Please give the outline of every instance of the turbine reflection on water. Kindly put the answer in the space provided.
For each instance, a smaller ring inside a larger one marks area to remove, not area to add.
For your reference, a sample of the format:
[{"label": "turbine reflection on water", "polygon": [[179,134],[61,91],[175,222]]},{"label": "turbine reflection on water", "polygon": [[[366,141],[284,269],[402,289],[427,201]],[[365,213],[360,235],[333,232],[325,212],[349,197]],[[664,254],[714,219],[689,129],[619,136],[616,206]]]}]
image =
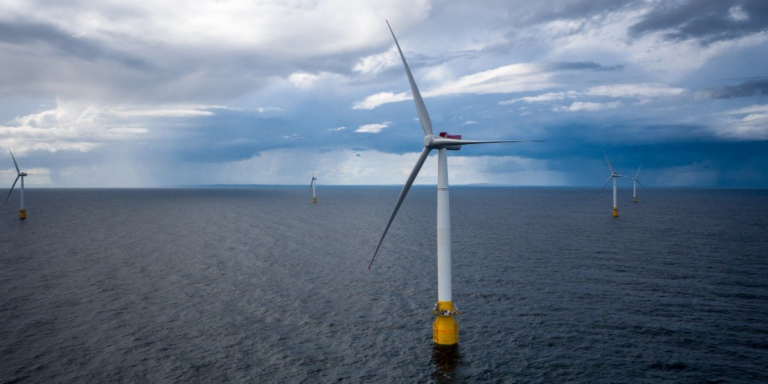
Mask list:
[{"label": "turbine reflection on water", "polygon": [[432,379],[438,382],[456,382],[456,371],[461,362],[461,356],[458,343],[450,346],[440,345],[434,345],[431,362],[434,368],[432,375]]}]

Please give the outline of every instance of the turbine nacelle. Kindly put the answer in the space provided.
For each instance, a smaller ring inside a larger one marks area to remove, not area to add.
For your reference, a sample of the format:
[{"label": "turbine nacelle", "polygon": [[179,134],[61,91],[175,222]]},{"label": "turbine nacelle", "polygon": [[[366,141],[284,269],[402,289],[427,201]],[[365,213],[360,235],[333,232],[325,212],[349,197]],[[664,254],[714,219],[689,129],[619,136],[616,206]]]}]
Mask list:
[{"label": "turbine nacelle", "polygon": [[444,148],[448,150],[461,150],[461,143],[462,135],[451,135],[446,132],[441,132],[437,137],[433,135],[429,135],[425,136],[424,141],[424,147],[431,149],[439,149]]}]

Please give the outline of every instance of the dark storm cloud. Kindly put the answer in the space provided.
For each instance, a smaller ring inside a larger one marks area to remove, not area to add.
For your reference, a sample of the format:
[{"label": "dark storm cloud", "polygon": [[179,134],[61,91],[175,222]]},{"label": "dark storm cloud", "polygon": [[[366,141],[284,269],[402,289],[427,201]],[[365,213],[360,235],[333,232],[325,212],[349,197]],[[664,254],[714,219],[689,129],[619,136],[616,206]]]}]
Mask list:
[{"label": "dark storm cloud", "polygon": [[729,86],[724,86],[705,90],[701,92],[707,97],[715,99],[725,99],[747,97],[758,95],[768,95],[768,79],[758,79],[752,80],[737,85]]},{"label": "dark storm cloud", "polygon": [[695,39],[699,40],[702,44],[709,44],[719,41],[735,39],[744,36],[768,30],[768,0],[691,0],[682,2],[672,1],[663,2],[646,15],[643,20],[629,28],[630,36],[637,37],[654,32],[663,32],[666,39],[676,41]]},{"label": "dark storm cloud", "polygon": [[27,46],[37,44],[44,44],[55,49],[65,55],[69,55],[90,61],[104,59],[118,62],[127,67],[138,69],[150,69],[149,65],[140,59],[108,49],[96,43],[84,38],[79,38],[60,30],[53,26],[39,23],[12,23],[0,21],[0,41],[19,46]]}]

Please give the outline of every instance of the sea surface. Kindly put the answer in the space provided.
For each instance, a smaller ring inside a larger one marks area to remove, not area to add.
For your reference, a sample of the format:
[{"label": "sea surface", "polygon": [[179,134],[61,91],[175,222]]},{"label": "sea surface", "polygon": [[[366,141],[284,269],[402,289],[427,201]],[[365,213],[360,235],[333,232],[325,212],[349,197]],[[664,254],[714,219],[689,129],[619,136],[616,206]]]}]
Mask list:
[{"label": "sea surface", "polygon": [[352,382],[631,383],[768,383],[768,190],[685,190],[641,189],[634,205],[628,188],[619,190],[620,218],[611,217],[611,193],[595,198],[597,189],[498,188],[452,187],[454,301],[460,310],[460,347],[448,350],[432,347],[432,309],[436,300],[436,188],[414,187],[397,216],[371,271],[366,268],[401,188],[397,187],[332,187],[318,186],[318,203],[313,205],[307,187],[263,187],[219,189],[27,189],[28,220],[18,221],[18,193],[0,209],[0,383],[212,383],[216,382],[279,383]]}]

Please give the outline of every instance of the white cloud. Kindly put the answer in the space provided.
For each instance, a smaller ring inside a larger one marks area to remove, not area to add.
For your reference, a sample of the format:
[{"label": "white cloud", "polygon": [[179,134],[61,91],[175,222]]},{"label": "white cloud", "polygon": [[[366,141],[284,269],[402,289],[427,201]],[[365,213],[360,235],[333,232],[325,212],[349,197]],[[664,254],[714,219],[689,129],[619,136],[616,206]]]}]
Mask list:
[{"label": "white cloud", "polygon": [[535,64],[513,64],[464,76],[456,80],[447,82],[423,94],[427,97],[471,93],[476,94],[511,93],[537,90],[551,87],[556,85],[550,82],[551,75]]},{"label": "white cloud", "polygon": [[257,112],[261,114],[273,112],[281,112],[282,110],[282,108],[278,107],[259,107],[255,110],[257,110]]},{"label": "white cloud", "polygon": [[370,110],[375,108],[384,104],[402,101],[411,99],[410,94],[405,92],[395,94],[391,92],[382,92],[366,97],[364,100],[355,102],[353,105],[352,109],[365,109]]},{"label": "white cloud", "polygon": [[[449,80],[431,89],[421,92],[424,98],[450,95],[471,94],[497,94],[532,91],[553,87],[557,85],[550,81],[552,74],[545,71],[540,67],[534,64],[513,64],[464,76],[454,80]],[[367,97],[362,101],[354,102],[353,109],[373,109],[384,104],[413,99],[408,91],[396,94],[389,92],[382,92]]]},{"label": "white cloud", "polygon": [[749,15],[743,10],[741,6],[734,6],[729,9],[729,16],[732,20],[737,21],[745,21],[749,19]]},{"label": "white cloud", "polygon": [[504,101],[497,103],[500,105],[508,105],[513,104],[519,102],[534,103],[547,102],[559,100],[562,100],[567,97],[571,98],[576,97],[580,94],[572,90],[567,92],[557,92],[547,93],[536,96],[531,96],[514,99]]},{"label": "white cloud", "polygon": [[599,103],[591,102],[573,102],[570,106],[566,107],[558,107],[553,110],[557,111],[578,112],[582,111],[587,112],[594,112],[608,109],[612,109],[617,108],[621,106],[620,102]]},{"label": "white cloud", "polygon": [[680,88],[674,88],[663,84],[655,83],[632,83],[628,84],[613,84],[590,87],[583,91],[552,92],[534,96],[523,97],[500,102],[497,104],[504,105],[508,105],[520,102],[533,103],[544,103],[563,100],[567,98],[596,97],[625,98],[642,98],[641,103],[646,104],[655,98],[669,97],[678,96],[684,94],[687,90]]},{"label": "white cloud", "polygon": [[741,114],[764,113],[768,113],[768,103],[763,105],[754,105],[747,107],[729,110],[724,113],[728,114]]},{"label": "white cloud", "polygon": [[747,107],[730,110],[725,112],[726,115],[742,115],[738,117],[730,117],[715,123],[713,126],[714,133],[719,137],[731,140],[768,140],[768,104],[763,105],[755,105]]},{"label": "white cloud", "polygon": [[600,96],[616,98],[653,98],[679,96],[687,91],[681,88],[674,88],[663,84],[655,83],[636,83],[632,84],[614,84],[591,87],[582,93],[587,96]]},{"label": "white cloud", "polygon": [[294,73],[289,76],[289,80],[292,85],[298,88],[307,88],[312,86],[319,78],[320,76],[307,73]]},{"label": "white cloud", "polygon": [[342,126],[334,128],[329,128],[328,131],[335,132],[345,130],[346,128],[345,126]]},{"label": "white cloud", "polygon": [[399,56],[396,48],[393,44],[392,47],[385,52],[364,57],[359,60],[353,68],[354,71],[368,75],[375,75],[382,71],[383,69],[394,66],[399,64]]},{"label": "white cloud", "polygon": [[355,132],[360,133],[370,133],[377,134],[381,132],[381,131],[389,126],[390,122],[383,122],[385,123],[380,123],[368,124],[360,126]]},{"label": "white cloud", "polygon": [[143,106],[106,106],[90,105],[84,106],[78,103],[57,100],[57,107],[53,109],[14,118],[6,125],[0,125],[0,145],[11,147],[20,154],[30,151],[45,151],[49,152],[66,151],[88,152],[108,142],[133,140],[149,132],[148,126],[158,119],[186,119],[213,115],[212,109],[222,108],[213,106],[175,106],[171,105],[158,108]]},{"label": "white cloud", "polygon": [[478,124],[478,122],[476,121],[470,120],[465,121],[462,125],[471,125]]}]

